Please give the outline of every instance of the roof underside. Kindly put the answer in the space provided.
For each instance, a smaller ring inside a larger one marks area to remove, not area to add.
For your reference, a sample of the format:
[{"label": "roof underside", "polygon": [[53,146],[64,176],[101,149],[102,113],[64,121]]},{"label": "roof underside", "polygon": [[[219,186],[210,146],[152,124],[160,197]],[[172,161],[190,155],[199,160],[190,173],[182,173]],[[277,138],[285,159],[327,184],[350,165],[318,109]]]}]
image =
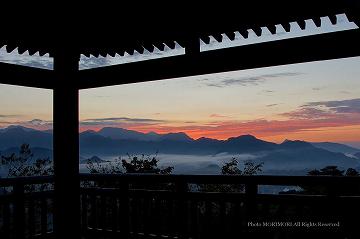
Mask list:
[{"label": "roof underside", "polygon": [[[228,5],[226,9],[217,8],[217,11],[209,11],[198,14],[190,14],[194,11],[170,12],[158,12],[148,11],[142,15],[137,12],[137,17],[119,12],[113,15],[109,14],[106,19],[97,17],[88,14],[85,18],[71,19],[68,26],[65,20],[60,22],[54,22],[52,27],[44,27],[36,16],[19,24],[8,22],[2,26],[0,38],[0,47],[5,45],[8,53],[16,49],[20,54],[26,51],[31,55],[38,52],[41,56],[47,53],[56,58],[58,53],[71,58],[62,58],[75,60],[81,54],[88,56],[123,55],[125,51],[131,55],[134,51],[141,53],[145,49],[151,52],[155,47],[163,51],[165,44],[171,48],[175,48],[175,41],[186,49],[183,55],[84,70],[74,72],[75,79],[54,80],[54,71],[0,63],[0,83],[51,89],[60,88],[72,88],[81,89],[172,78],[204,74],[306,62],[360,56],[360,29],[329,33],[316,35],[234,47],[198,53],[196,48],[200,39],[207,44],[212,35],[217,41],[221,41],[222,34],[226,34],[230,40],[234,39],[234,32],[238,32],[245,37],[248,29],[252,29],[257,35],[261,35],[261,27],[267,27],[272,33],[276,32],[275,24],[281,24],[285,30],[290,31],[290,22],[296,21],[303,30],[305,26],[305,20],[312,19],[318,27],[321,23],[320,17],[328,16],[334,25],[337,19],[335,15],[345,13],[350,21],[355,22],[359,27],[360,9],[358,0],[327,1],[321,7],[312,5],[310,0],[303,0],[298,2],[288,1],[287,5],[272,2],[265,5],[260,1],[254,0],[252,4],[241,5],[241,7]],[[194,51],[186,51],[195,46]],[[136,11],[127,11],[132,13]]]},{"label": "roof underside", "polygon": [[0,70],[1,74],[0,83],[41,88],[54,89],[58,84],[65,88],[71,86],[80,89],[92,88],[130,83],[149,81],[223,72],[297,63],[317,61],[360,56],[360,48],[357,46],[360,41],[360,29],[322,34],[298,38],[287,39],[276,41],[248,45],[203,52],[196,55],[184,55],[168,57],[157,59],[116,65],[83,70],[76,72],[76,82],[72,79],[57,81],[54,80],[53,71],[4,63],[0,63]]},{"label": "roof underside", "polygon": [[68,50],[75,55],[112,56],[116,54],[123,55],[125,51],[131,55],[135,51],[142,53],[145,49],[151,52],[156,48],[163,50],[166,44],[172,50],[175,46],[175,42],[185,47],[192,42],[201,40],[208,44],[211,35],[220,42],[223,32],[232,41],[237,31],[246,38],[248,29],[253,29],[257,35],[261,35],[261,27],[266,27],[275,34],[275,24],[281,24],[286,31],[290,29],[290,22],[297,22],[301,28],[305,27],[305,20],[312,19],[317,26],[321,25],[320,17],[328,16],[332,23],[336,23],[336,14],[346,13],[349,20],[358,23],[360,13],[358,0],[329,1],[318,7],[309,0],[304,0],[296,2],[288,0],[286,4],[274,1],[263,3],[266,1],[254,1],[244,4],[228,5],[224,8],[218,8],[214,11],[191,11],[186,6],[183,11],[171,12],[161,12],[145,11],[141,13],[136,10],[125,13],[120,11],[115,14],[109,14],[105,19],[90,15],[82,16],[71,20],[71,24],[66,24],[66,20],[52,24],[52,28],[42,26],[39,19],[35,16],[18,24],[5,24],[2,28],[0,39],[0,47],[6,45],[7,52],[11,52],[16,49],[21,54],[28,50],[30,55],[37,53],[43,55],[49,53],[51,57],[58,51]]}]

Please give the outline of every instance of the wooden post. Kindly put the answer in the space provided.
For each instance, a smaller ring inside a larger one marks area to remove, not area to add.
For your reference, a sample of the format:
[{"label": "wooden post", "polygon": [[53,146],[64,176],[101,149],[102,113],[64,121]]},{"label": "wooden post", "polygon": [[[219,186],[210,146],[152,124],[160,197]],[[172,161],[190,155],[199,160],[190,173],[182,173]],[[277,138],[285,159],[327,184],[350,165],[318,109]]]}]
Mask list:
[{"label": "wooden post", "polygon": [[79,173],[79,148],[78,107],[78,94],[76,74],[78,70],[79,56],[74,56],[67,54],[66,50],[59,51],[54,54],[54,70],[56,79],[48,79],[56,81],[53,93],[53,132],[54,168],[55,175],[54,178],[54,187],[55,191],[54,204],[54,229],[55,237],[59,239],[68,238],[80,238],[80,196]]},{"label": "wooden post", "polygon": [[16,239],[21,239],[25,238],[25,210],[24,189],[24,184],[21,182],[14,184],[13,192],[15,197],[14,208],[15,218],[15,231]]},{"label": "wooden post", "polygon": [[121,182],[120,189],[119,194],[120,192],[120,217],[121,223],[120,228],[121,238],[129,238],[130,234],[129,221],[130,212],[129,211],[129,182],[126,180],[123,181],[125,182]]},{"label": "wooden post", "polygon": [[252,218],[252,217],[256,215],[257,204],[256,200],[256,196],[258,192],[258,185],[250,183],[245,185],[246,201],[246,215],[248,220]]},{"label": "wooden post", "polygon": [[178,202],[177,210],[178,224],[178,231],[179,235],[177,236],[181,239],[182,238],[187,238],[188,231],[187,224],[187,213],[188,209],[186,205],[186,199],[185,197],[188,190],[188,183],[181,178],[176,182],[176,188],[178,196],[177,198]]}]

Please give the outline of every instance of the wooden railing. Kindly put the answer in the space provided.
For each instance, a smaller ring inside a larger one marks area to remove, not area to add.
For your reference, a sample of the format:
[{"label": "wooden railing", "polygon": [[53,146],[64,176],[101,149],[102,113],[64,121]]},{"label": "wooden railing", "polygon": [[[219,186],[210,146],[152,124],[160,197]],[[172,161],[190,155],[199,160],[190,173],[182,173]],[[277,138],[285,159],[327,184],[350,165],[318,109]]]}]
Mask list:
[{"label": "wooden railing", "polygon": [[36,177],[10,178],[0,179],[0,238],[8,239],[13,238],[38,238],[36,237],[46,238],[50,236],[52,232],[52,215],[53,193],[52,187],[53,177]]},{"label": "wooden railing", "polygon": [[[235,176],[213,175],[155,175],[133,174],[116,175],[82,174],[81,179],[83,186],[81,190],[82,216],[82,231],[85,236],[96,238],[203,238],[231,238],[231,235],[237,235],[237,238],[256,235],[265,238],[287,238],[280,235],[288,235],[289,231],[294,231],[290,238],[302,238],[310,232],[314,235],[318,233],[327,234],[336,238],[345,238],[354,235],[360,235],[356,230],[360,228],[359,220],[353,220],[351,215],[360,215],[360,177],[297,176]],[[260,185],[269,185],[320,186],[326,188],[326,192],[315,195],[304,193],[271,195],[257,193]],[[213,187],[213,191],[207,191],[196,189],[196,185],[213,185],[244,185],[236,192],[222,192],[220,187]],[[308,222],[340,223],[332,227],[306,226]],[[272,222],[294,223],[290,226],[270,226]],[[342,190],[347,187],[350,191]],[[256,227],[256,223],[263,224]]]},{"label": "wooden railing", "polygon": [[[360,214],[360,177],[294,176],[234,176],[212,175],[158,175],[136,174],[110,175],[98,174],[80,174],[81,192],[80,196],[81,210],[81,223],[83,238],[229,238],[233,235],[244,238],[258,236],[265,238],[304,238],[310,231],[312,236],[320,232],[322,237],[328,232],[327,238],[357,238],[360,234],[360,220],[355,218]],[[52,219],[53,203],[52,177],[28,177],[18,178],[0,179],[0,238],[51,238],[53,225]],[[258,189],[263,185],[289,185],[307,187],[320,186],[327,189],[324,193],[312,194],[306,193],[284,194],[261,194]],[[305,223],[306,222],[340,223],[340,227],[308,227],[304,225],[288,227],[279,226],[271,226],[271,222]],[[235,190],[228,192],[218,185],[234,185]],[[256,223],[264,224],[256,227]],[[289,235],[289,231],[295,231]]]}]

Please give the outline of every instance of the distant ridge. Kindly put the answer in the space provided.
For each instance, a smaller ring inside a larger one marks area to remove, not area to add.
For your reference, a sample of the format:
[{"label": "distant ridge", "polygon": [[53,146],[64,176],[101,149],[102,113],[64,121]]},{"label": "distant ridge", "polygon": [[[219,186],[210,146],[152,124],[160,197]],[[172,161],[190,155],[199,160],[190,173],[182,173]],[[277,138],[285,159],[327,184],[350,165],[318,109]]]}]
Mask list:
[{"label": "distant ridge", "polygon": [[[177,133],[159,134],[154,132],[144,133],[120,128],[106,127],[98,131],[88,130],[80,133],[79,139],[81,155],[96,155],[100,156],[134,154],[153,154],[157,152],[164,154],[191,155],[214,155],[225,153],[234,155],[239,154],[250,154],[263,157],[264,160],[276,161],[277,160],[302,160],[307,161],[316,160],[320,160],[332,162],[346,162],[350,165],[358,159],[351,157],[346,153],[360,153],[360,150],[341,144],[328,142],[320,143],[310,143],[305,141],[295,140],[286,140],[279,144],[259,139],[252,135],[243,135],[236,137],[232,137],[226,140],[220,140],[203,137],[195,140],[190,137],[185,133],[181,132]],[[0,151],[9,152],[23,143],[28,143],[33,148],[52,149],[52,131],[42,131],[19,126],[12,126],[0,130]],[[39,155],[46,155],[45,150],[39,151]],[[47,152],[52,155],[52,151]]]},{"label": "distant ridge", "polygon": [[92,156],[92,157],[85,159],[82,158],[80,161],[80,164],[95,163],[102,163],[107,162],[109,161],[102,160],[100,157],[96,156]]},{"label": "distant ridge", "polygon": [[188,135],[182,132],[176,133],[159,134],[154,132],[144,133],[132,130],[122,129],[124,128],[109,127],[105,127],[103,128],[97,132],[97,134],[113,139],[125,139],[129,140],[150,141],[172,140],[186,141],[190,140],[194,140],[188,136]]},{"label": "distant ridge", "polygon": [[53,140],[52,133],[42,131],[34,129],[21,126],[12,125],[8,127],[0,129],[0,151],[12,147],[19,147],[22,143],[27,143],[34,147],[48,148],[48,149],[52,148],[52,144]]},{"label": "distant ridge", "polygon": [[315,147],[310,143],[305,141],[297,140],[287,140],[287,139],[285,140],[279,145],[283,148],[302,148]]},{"label": "distant ridge", "polygon": [[1,132],[16,131],[24,131],[28,132],[37,131],[37,130],[30,128],[18,125],[11,125],[5,128],[1,128],[0,131]]},{"label": "distant ridge", "polygon": [[227,140],[223,141],[223,147],[220,148],[220,152],[229,152],[233,153],[238,152],[251,152],[264,151],[271,150],[275,149],[278,145],[275,143],[264,141],[259,139],[252,135],[243,135],[236,137],[232,137]]},{"label": "distant ridge", "polygon": [[[161,155],[176,156],[180,164],[182,157],[194,156],[195,161],[197,156],[206,157],[211,161],[214,157],[238,157],[244,159],[250,159],[259,162],[264,162],[264,169],[268,172],[286,172],[291,171],[302,172],[303,174],[315,168],[321,168],[330,165],[336,165],[342,169],[346,169],[350,167],[360,170],[360,150],[352,155],[341,152],[333,152],[345,149],[355,149],[341,144],[326,142],[325,146],[332,146],[329,150],[319,147],[325,144],[311,143],[299,140],[286,140],[279,144],[259,139],[252,135],[243,135],[236,137],[232,137],[226,140],[220,140],[202,137],[196,140],[193,139],[184,132],[164,134],[158,134],[154,132],[144,133],[123,129],[109,127],[97,132],[90,130],[81,132],[79,137],[80,147],[80,152],[79,163],[86,163],[89,161],[96,163],[106,163],[100,158],[107,158],[116,157],[127,154],[153,154],[157,152]],[[4,129],[0,129],[0,154],[7,155],[18,152],[19,146],[23,143],[29,143],[33,151],[34,155],[34,159],[41,158],[52,157],[52,131],[42,131],[13,126]],[[214,162],[202,169],[202,173],[219,171],[218,165]],[[196,167],[189,162],[188,172],[192,170],[197,170]]]},{"label": "distant ridge", "polygon": [[352,155],[356,153],[360,152],[360,149],[356,148],[346,145],[337,143],[329,142],[312,142],[311,144],[315,146],[316,147],[320,148],[333,152],[337,152],[345,154],[350,154]]}]

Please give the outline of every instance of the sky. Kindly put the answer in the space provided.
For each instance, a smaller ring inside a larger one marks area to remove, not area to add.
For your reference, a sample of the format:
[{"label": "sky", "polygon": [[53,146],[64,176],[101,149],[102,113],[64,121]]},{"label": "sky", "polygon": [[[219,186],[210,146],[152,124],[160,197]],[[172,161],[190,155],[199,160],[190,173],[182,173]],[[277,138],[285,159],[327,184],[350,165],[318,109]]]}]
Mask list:
[{"label": "sky", "polygon": [[[118,127],[145,132],[167,133],[172,132],[184,132],[193,138],[207,137],[221,139],[247,134],[251,134],[268,141],[281,142],[286,139],[294,139],[318,142],[325,141],[338,142],[360,147],[360,57],[263,68],[189,77],[84,90],[80,91],[80,130],[98,130],[104,127]],[[48,90],[0,85],[0,127],[6,127],[13,124],[40,129],[48,129],[52,127],[52,92]],[[183,54],[183,49],[178,45],[174,51],[169,49],[163,53],[157,51],[153,54],[128,56],[111,58],[81,58],[81,69],[112,64],[117,64],[169,55]],[[284,33],[278,26],[278,34],[272,37],[265,32],[263,38],[241,39],[231,42],[225,38],[221,44],[212,39],[209,45],[203,45],[202,50],[213,50],[219,48],[299,36],[303,33],[292,24],[292,33]],[[43,68],[52,68],[52,63],[49,57],[16,56],[16,54],[9,54],[0,49],[0,60],[20,64],[30,65]],[[316,31],[311,22],[307,24],[308,35],[338,30],[351,29],[355,26],[347,22],[346,18],[340,16],[337,29],[323,19],[325,27]]]},{"label": "sky", "polygon": [[81,130],[91,129],[96,130],[105,126],[120,127],[145,132],[154,131],[159,133],[176,132],[185,132],[193,138],[206,137],[221,139],[247,134],[251,134],[263,139],[278,142],[288,139],[298,139],[310,141],[360,142],[360,58],[349,58],[345,59],[300,64],[199,76],[152,82],[85,90],[80,93],[80,117],[82,121]]}]

